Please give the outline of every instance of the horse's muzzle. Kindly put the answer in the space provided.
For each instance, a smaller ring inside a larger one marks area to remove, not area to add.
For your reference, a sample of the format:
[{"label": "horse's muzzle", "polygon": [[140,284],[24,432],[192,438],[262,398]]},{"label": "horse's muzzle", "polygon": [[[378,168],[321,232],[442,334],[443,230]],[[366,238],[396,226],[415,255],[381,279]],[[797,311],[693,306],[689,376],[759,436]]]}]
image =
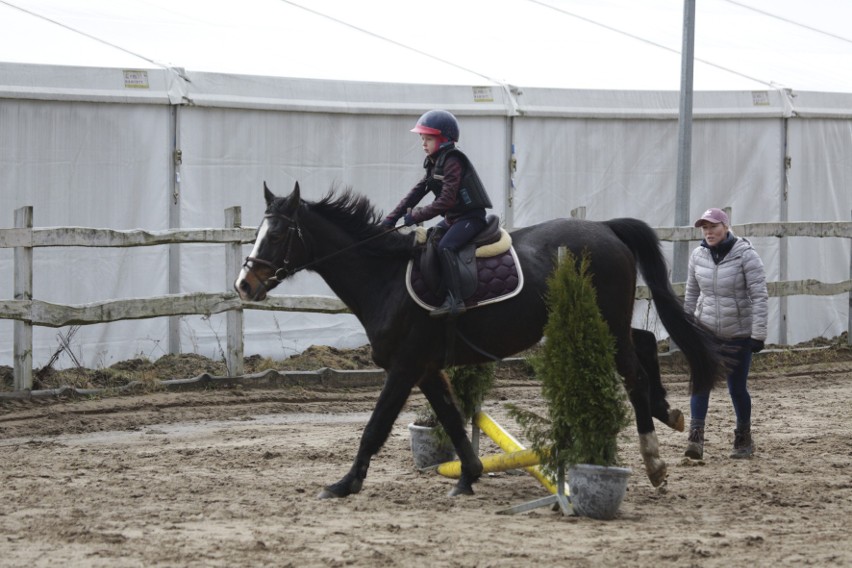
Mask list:
[{"label": "horse's muzzle", "polygon": [[234,285],[235,290],[243,301],[261,301],[265,299],[267,294],[266,287],[258,280],[256,285],[254,287],[249,281],[249,276],[238,278]]}]

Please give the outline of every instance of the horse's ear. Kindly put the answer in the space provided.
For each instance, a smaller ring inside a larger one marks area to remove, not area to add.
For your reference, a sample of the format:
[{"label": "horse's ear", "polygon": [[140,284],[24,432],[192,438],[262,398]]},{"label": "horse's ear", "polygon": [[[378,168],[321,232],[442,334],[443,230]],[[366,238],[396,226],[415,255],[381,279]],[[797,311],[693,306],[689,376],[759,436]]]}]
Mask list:
[{"label": "horse's ear", "polygon": [[288,211],[294,211],[301,205],[300,190],[299,183],[296,181],[293,191],[287,199],[287,204],[286,206]]},{"label": "horse's ear", "polygon": [[275,198],[276,197],[267,186],[266,181],[264,181],[264,195],[267,205],[270,205],[271,203]]}]

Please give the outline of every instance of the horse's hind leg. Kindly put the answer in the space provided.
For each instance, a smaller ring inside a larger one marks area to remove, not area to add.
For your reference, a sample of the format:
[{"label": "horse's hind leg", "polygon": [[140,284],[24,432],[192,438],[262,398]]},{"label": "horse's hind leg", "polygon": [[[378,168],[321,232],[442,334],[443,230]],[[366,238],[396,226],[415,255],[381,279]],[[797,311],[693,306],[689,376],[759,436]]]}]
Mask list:
[{"label": "horse's hind leg", "polygon": [[616,365],[620,374],[624,377],[626,389],[636,417],[636,421],[640,444],[640,452],[644,462],[647,475],[653,486],[658,487],[664,482],[667,476],[667,467],[664,461],[659,457],[659,446],[653,423],[649,394],[650,390],[645,373],[640,370],[639,361],[631,341],[626,337],[617,338]]},{"label": "horse's hind leg", "polygon": [[656,335],[649,331],[633,328],[631,332],[633,341],[640,366],[640,372],[644,372],[649,388],[650,402],[652,415],[660,421],[678,431],[684,431],[684,415],[680,410],[671,408],[666,398],[666,391],[662,384],[657,349]]},{"label": "horse's hind leg", "polygon": [[351,469],[340,481],[325,487],[319,495],[321,499],[336,497],[341,498],[360,491],[367,473],[372,456],[376,454],[386,441],[393,425],[404,405],[413,387],[413,382],[398,372],[389,373],[372,414],[362,434],[358,451]]},{"label": "horse's hind leg", "polygon": [[462,465],[460,479],[449,495],[473,495],[472,485],[481,475],[483,468],[481,461],[473,450],[462,415],[452,396],[445,372],[428,373],[421,381],[419,385],[421,390],[427,398],[442,425],[453,443]]}]

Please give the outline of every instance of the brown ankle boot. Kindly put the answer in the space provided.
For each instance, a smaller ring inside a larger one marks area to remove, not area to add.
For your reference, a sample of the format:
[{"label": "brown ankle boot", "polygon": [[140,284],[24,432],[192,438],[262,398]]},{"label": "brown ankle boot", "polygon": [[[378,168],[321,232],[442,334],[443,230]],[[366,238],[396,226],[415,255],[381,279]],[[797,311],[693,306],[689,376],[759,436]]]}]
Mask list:
[{"label": "brown ankle boot", "polygon": [[688,443],[684,455],[689,458],[698,460],[703,458],[704,438],[704,428],[691,428],[688,438]]},{"label": "brown ankle boot", "polygon": [[734,459],[746,459],[752,457],[754,450],[754,445],[751,437],[750,430],[735,430],[734,435],[733,451],[729,456]]}]

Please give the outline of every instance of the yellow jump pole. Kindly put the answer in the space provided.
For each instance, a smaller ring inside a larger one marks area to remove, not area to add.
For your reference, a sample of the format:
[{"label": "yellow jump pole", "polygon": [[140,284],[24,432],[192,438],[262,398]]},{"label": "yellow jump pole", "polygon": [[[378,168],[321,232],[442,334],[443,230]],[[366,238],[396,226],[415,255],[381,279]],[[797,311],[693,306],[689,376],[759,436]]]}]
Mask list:
[{"label": "yellow jump pole", "polygon": [[487,435],[502,449],[506,452],[514,452],[526,449],[521,443],[492,419],[487,413],[480,411],[473,416],[474,424],[480,428]]},{"label": "yellow jump pole", "polygon": [[[478,427],[496,443],[500,448],[506,452],[515,452],[526,449],[521,443],[492,419],[487,413],[480,411],[473,416],[474,424]],[[523,468],[539,481],[550,493],[555,494],[557,491],[557,486],[542,473],[538,465]]]},{"label": "yellow jump pole", "polygon": [[[493,420],[487,413],[480,411],[474,415],[473,420],[474,425],[484,432],[505,452],[510,453],[520,452],[527,449],[522,444]],[[557,485],[545,476],[537,465],[531,465],[523,468],[534,477],[552,494],[557,494]],[[460,464],[459,462],[447,462],[436,467],[438,472],[449,477],[460,477]],[[444,474],[443,471],[453,472],[455,467],[458,467],[459,473],[455,475]],[[453,463],[459,463],[459,466],[454,466]],[[567,484],[565,488],[567,495]]]},{"label": "yellow jump pole", "polygon": [[[540,459],[536,452],[530,449],[524,449],[519,451],[500,454],[495,454],[487,456],[481,458],[484,473],[496,472],[529,467],[540,464]],[[440,464],[437,468],[437,471],[440,475],[451,478],[459,478],[461,475],[461,462],[458,460]]]}]

